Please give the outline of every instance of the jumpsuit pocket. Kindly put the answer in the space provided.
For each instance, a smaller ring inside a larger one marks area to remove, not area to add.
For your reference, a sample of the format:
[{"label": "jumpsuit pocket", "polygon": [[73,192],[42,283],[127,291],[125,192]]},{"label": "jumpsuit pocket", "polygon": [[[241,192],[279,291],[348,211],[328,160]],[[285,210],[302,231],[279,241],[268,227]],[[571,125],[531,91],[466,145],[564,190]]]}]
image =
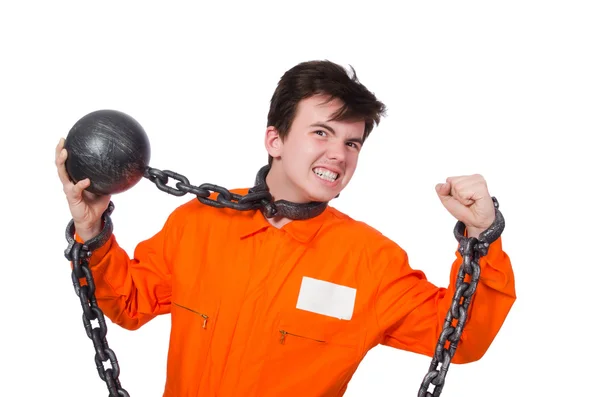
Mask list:
[{"label": "jumpsuit pocket", "polygon": [[218,302],[196,302],[192,303],[172,301],[171,314],[171,330],[167,371],[167,381],[166,388],[173,396],[195,396],[202,382],[206,364],[211,354],[211,344],[218,318],[219,306]]},{"label": "jumpsuit pocket", "polygon": [[348,325],[347,321],[298,310],[283,313],[275,323],[275,327],[268,334],[267,351],[259,385],[259,395],[270,396],[295,395],[304,389],[306,396],[334,396],[348,377],[349,373],[360,361],[360,351],[363,341],[359,335],[339,337]]}]

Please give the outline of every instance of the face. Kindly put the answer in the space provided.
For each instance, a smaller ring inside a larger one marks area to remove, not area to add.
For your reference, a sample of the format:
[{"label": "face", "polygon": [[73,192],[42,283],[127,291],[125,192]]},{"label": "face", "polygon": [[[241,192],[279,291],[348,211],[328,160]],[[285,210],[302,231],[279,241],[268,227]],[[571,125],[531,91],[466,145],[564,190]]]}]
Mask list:
[{"label": "face", "polygon": [[276,200],[282,199],[298,203],[304,203],[312,201],[328,202],[341,192],[350,181],[356,168],[365,126],[365,121],[328,121],[343,104],[338,98],[328,102],[326,96],[314,96],[303,100],[298,105],[296,115],[285,141],[280,139],[276,130],[270,126],[267,130],[265,144],[268,152],[274,159],[267,181],[270,190]]}]

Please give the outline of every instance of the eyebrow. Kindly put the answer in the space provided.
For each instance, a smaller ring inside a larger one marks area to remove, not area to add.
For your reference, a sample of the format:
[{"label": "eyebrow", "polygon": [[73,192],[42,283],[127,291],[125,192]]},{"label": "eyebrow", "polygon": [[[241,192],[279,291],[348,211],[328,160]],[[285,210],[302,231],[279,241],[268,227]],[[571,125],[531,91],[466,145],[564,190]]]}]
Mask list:
[{"label": "eyebrow", "polygon": [[[318,127],[326,129],[334,135],[336,135],[336,133],[334,129],[330,126],[326,124],[321,122],[317,122],[310,125],[312,127]],[[363,139],[361,138],[351,138],[347,141],[358,143],[362,145],[363,143]]]}]

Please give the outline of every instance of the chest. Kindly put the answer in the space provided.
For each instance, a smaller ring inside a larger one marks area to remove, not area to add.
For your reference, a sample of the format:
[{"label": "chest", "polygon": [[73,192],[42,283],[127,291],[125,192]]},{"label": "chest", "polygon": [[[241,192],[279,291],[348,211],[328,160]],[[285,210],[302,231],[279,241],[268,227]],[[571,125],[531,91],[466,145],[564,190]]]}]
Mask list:
[{"label": "chest", "polygon": [[334,238],[320,238],[307,243],[299,242],[283,231],[272,228],[244,239],[234,234],[218,234],[196,241],[182,241],[181,253],[178,257],[174,277],[174,299],[201,311],[203,306],[208,306],[208,310],[218,305],[222,314],[226,310],[232,317],[241,317],[240,310],[254,310],[254,315],[263,317],[265,322],[281,322],[305,333],[312,328],[315,336],[330,338],[338,333],[349,334],[362,330],[368,321],[376,289],[368,270],[368,259],[358,245],[350,241],[338,241]]}]

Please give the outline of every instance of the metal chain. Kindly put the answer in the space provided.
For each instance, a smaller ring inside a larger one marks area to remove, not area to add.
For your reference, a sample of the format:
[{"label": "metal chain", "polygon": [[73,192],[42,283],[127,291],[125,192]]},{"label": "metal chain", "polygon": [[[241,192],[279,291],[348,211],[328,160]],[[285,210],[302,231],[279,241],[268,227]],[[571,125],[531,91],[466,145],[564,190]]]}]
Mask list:
[{"label": "metal chain", "polygon": [[[116,355],[109,346],[106,338],[107,326],[103,311],[99,308],[95,295],[95,283],[88,262],[93,250],[103,245],[110,237],[113,229],[110,214],[115,209],[112,201],[103,215],[104,226],[102,231],[98,236],[83,244],[76,241],[74,237],[75,231],[73,219],[67,225],[66,236],[69,243],[64,255],[73,265],[71,276],[75,291],[80,300],[83,311],[83,324],[87,335],[92,341],[96,352],[95,361],[99,376],[106,384],[109,392],[109,397],[129,397],[128,392],[122,388],[119,380],[120,368]],[[92,326],[92,321],[97,321],[98,327]],[[106,368],[105,363],[110,365]]]},{"label": "metal chain", "polygon": [[[103,228],[99,235],[81,244],[75,240],[75,228],[73,218],[68,224],[66,234],[68,246],[65,250],[65,257],[73,264],[72,277],[73,285],[82,305],[84,327],[88,336],[92,340],[96,351],[95,360],[100,378],[106,382],[109,392],[109,397],[129,397],[127,391],[122,388],[119,380],[120,368],[114,351],[109,348],[106,338],[107,328],[104,314],[96,303],[94,278],[88,264],[93,251],[106,243],[112,234],[113,226],[110,216],[114,209],[112,200],[103,215]],[[148,167],[143,175],[161,190],[175,196],[182,196],[188,193],[195,194],[200,202],[218,208],[229,208],[241,211],[259,209],[268,217],[279,215],[297,219],[305,219],[320,214],[325,208],[327,203],[294,204],[283,200],[274,202],[266,186],[265,178],[270,166],[264,166],[258,173],[255,186],[244,196],[233,193],[221,186],[206,183],[197,187],[189,184],[189,180],[184,176],[168,170],[162,171]],[[177,180],[176,187],[168,186],[169,178]],[[213,192],[219,192],[216,200],[208,198]],[[94,328],[91,322],[97,320],[99,327]],[[110,361],[110,366],[105,368],[106,361]],[[84,285],[80,280],[85,279]]]},{"label": "metal chain", "polygon": [[[456,289],[451,306],[447,314],[432,360],[429,371],[424,378],[418,393],[418,397],[439,397],[442,391],[450,363],[454,355],[467,320],[467,313],[479,279],[479,258],[486,255],[490,244],[498,238],[504,229],[504,219],[498,208],[498,201],[493,197],[496,214],[493,224],[477,238],[468,238],[463,235],[466,228],[463,222],[458,222],[454,230],[455,237],[459,242],[459,251],[463,258],[456,281]],[[97,304],[95,296],[95,286],[92,273],[88,266],[89,258],[94,250],[105,244],[112,234],[112,224],[110,215],[114,209],[114,205],[111,201],[103,216],[104,228],[98,236],[83,244],[76,242],[74,238],[75,230],[73,220],[68,225],[66,235],[69,245],[65,252],[65,257],[73,263],[72,278],[76,293],[80,299],[83,310],[83,321],[87,335],[92,340],[96,351],[95,360],[100,378],[106,382],[109,392],[109,397],[129,397],[128,393],[121,387],[119,379],[120,369],[115,353],[110,349],[106,340],[107,327],[103,313]],[[268,190],[264,178],[269,167],[265,166],[258,173],[256,186],[250,189],[246,195],[234,194],[224,187],[207,183],[197,186],[191,185],[186,177],[172,171],[147,168],[144,175],[162,191],[179,197],[189,193],[196,195],[199,201],[207,205],[219,208],[228,208],[240,211],[260,209],[268,218],[277,215],[285,216],[295,219],[305,219],[320,214],[325,208],[327,203],[294,204],[283,200],[275,202]],[[177,181],[174,187],[168,185],[169,177]],[[98,320],[99,328],[93,328],[90,321]],[[215,200],[209,198],[213,191],[219,193]],[[431,384],[435,386],[432,394],[428,390]],[[110,368],[105,368],[106,361],[110,361]],[[81,278],[85,278],[85,284],[80,283]],[[470,275],[470,281],[466,281],[466,275]]]},{"label": "metal chain", "polygon": [[[205,204],[220,208],[226,207],[232,209],[243,211],[258,209],[263,206],[272,208],[271,212],[276,213],[275,209],[271,202],[272,195],[267,190],[249,193],[243,196],[238,194],[232,193],[224,187],[208,183],[197,186],[190,185],[188,178],[175,172],[167,170],[160,170],[148,167],[144,176],[156,185],[160,190],[175,196],[179,197],[189,193],[196,195],[199,201]],[[177,181],[175,187],[168,186],[169,177]],[[209,198],[211,191],[219,193],[216,200]]]},{"label": "metal chain", "polygon": [[[456,351],[467,320],[468,311],[479,280],[480,272],[479,258],[487,254],[490,244],[498,238],[504,229],[504,218],[498,209],[499,205],[497,199],[492,197],[496,214],[495,220],[489,228],[481,234],[479,239],[473,237],[467,238],[464,234],[466,228],[465,224],[459,221],[454,230],[455,236],[459,243],[459,251],[463,259],[459,269],[456,281],[456,290],[439,337],[428,373],[425,375],[418,393],[418,397],[440,397],[451,361]],[[429,391],[430,385],[434,385],[433,393]],[[466,275],[470,275],[470,280],[466,281]]]},{"label": "metal chain", "polygon": [[[267,165],[260,169],[256,177],[255,186],[248,190],[246,195],[235,194],[223,187],[207,183],[197,186],[190,185],[189,180],[183,175],[167,170],[160,170],[149,167],[145,170],[144,177],[150,180],[161,190],[175,196],[182,196],[188,193],[195,194],[201,203],[220,208],[224,207],[241,211],[260,209],[266,218],[271,218],[278,215],[291,219],[307,219],[318,215],[324,211],[328,204],[324,202],[294,203],[284,200],[275,201],[270,193],[266,184],[266,176],[271,166]],[[209,198],[211,191],[219,193],[215,200]],[[175,187],[168,186],[169,178],[176,180]]]}]

